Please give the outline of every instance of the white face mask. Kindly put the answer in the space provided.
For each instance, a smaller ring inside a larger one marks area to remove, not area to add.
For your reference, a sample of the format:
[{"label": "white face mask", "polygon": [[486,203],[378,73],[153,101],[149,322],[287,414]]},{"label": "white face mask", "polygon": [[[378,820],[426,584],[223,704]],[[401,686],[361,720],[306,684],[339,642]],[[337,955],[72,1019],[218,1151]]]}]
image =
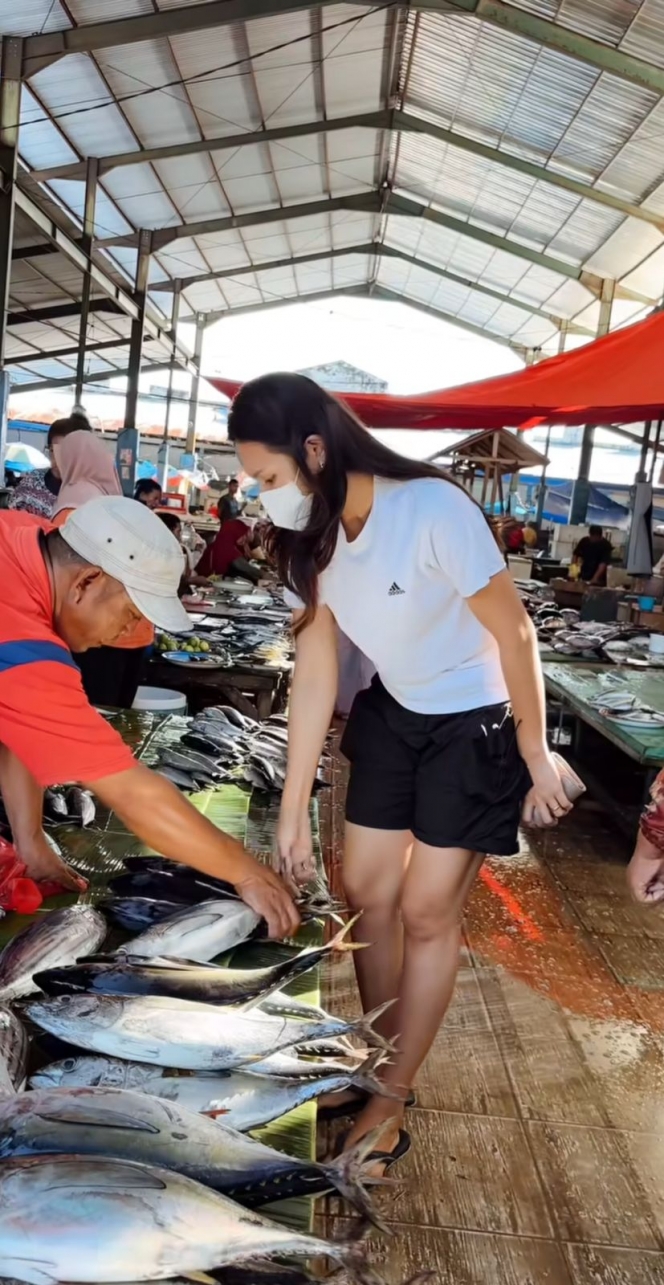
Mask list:
[{"label": "white face mask", "polygon": [[303,494],[294,480],[284,485],[260,493],[261,502],[271,522],[277,527],[297,531],[303,530],[308,525],[312,504],[312,496]]}]

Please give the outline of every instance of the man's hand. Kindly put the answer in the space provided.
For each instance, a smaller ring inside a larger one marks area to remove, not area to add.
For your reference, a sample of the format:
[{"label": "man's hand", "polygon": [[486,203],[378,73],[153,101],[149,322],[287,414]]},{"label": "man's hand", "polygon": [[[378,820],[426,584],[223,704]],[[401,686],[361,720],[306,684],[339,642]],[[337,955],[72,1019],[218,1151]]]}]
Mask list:
[{"label": "man's hand", "polygon": [[628,886],[635,900],[642,904],[655,905],[664,900],[664,853],[639,833],[634,853],[627,869],[627,880]]},{"label": "man's hand", "polygon": [[60,856],[55,852],[42,832],[27,844],[17,846],[18,857],[25,863],[27,873],[35,882],[48,881],[57,882],[69,892],[83,892],[87,889],[88,883],[62,860]]},{"label": "man's hand", "polygon": [[273,870],[256,862],[256,868],[234,885],[241,899],[267,921],[269,938],[278,939],[294,936],[300,924],[300,916],[283,882]]}]

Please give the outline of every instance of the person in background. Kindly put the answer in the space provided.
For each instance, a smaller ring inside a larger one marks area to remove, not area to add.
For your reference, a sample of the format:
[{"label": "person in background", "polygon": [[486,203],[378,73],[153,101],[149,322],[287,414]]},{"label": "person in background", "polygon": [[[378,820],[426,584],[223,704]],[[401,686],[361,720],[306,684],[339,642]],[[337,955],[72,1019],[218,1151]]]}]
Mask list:
[{"label": "person in background", "polygon": [[[147,620],[132,621],[128,630],[112,645],[92,648],[74,656],[81,673],[85,694],[92,705],[131,708],[142,674],[148,650],[153,641],[154,630]],[[89,432],[76,432],[55,445],[54,454],[63,480],[53,516],[53,525],[62,528],[71,513],[99,496],[121,496],[122,490],[112,455],[104,443]]]},{"label": "person in background", "polygon": [[212,543],[204,552],[198,565],[199,575],[238,576],[249,580],[256,585],[264,581],[265,573],[253,565],[250,560],[254,549],[260,544],[259,536],[253,532],[247,523],[239,519],[232,519],[221,523],[220,530]]},{"label": "person in background", "polygon": [[73,412],[71,416],[53,421],[48,431],[45,453],[51,461],[49,469],[34,470],[22,477],[16,486],[9,502],[8,508],[26,512],[39,517],[48,518],[52,516],[59,493],[61,484],[60,472],[55,458],[54,449],[69,434],[79,431],[91,432],[91,427],[85,415],[80,412]]},{"label": "person in background", "polygon": [[143,504],[151,510],[155,510],[159,508],[162,502],[162,489],[159,483],[153,479],[141,479],[136,484],[134,494],[134,499]]},{"label": "person in background", "polygon": [[228,483],[228,491],[220,500],[218,506],[218,515],[221,523],[233,519],[238,518],[242,510],[242,503],[239,498],[239,484],[237,478],[231,478]]},{"label": "person in background", "polygon": [[538,544],[538,532],[536,524],[533,522],[528,522],[525,527],[522,534],[523,542],[526,549],[535,549]]},{"label": "person in background", "polygon": [[627,882],[634,898],[643,904],[656,905],[664,901],[664,769],[655,778],[650,794],[650,801],[641,815],[635,849],[627,870]]},{"label": "person in background", "polygon": [[164,524],[172,533],[182,548],[185,559],[185,567],[180,585],[179,596],[184,596],[192,586],[205,587],[211,587],[209,579],[197,573],[193,566],[189,555],[189,551],[183,541],[183,532],[181,519],[175,512],[161,511],[157,515]]},{"label": "person in background", "polygon": [[606,586],[607,569],[612,559],[612,547],[610,543],[604,536],[600,525],[590,525],[588,536],[582,538],[574,550],[573,561],[580,565],[580,579],[591,585]]}]

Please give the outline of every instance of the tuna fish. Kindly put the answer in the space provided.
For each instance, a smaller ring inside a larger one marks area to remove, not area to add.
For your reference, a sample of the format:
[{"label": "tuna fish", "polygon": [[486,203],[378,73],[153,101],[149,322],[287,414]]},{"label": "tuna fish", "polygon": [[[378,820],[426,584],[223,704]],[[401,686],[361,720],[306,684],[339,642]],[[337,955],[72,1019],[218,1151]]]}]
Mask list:
[{"label": "tuna fish", "polygon": [[207,962],[257,935],[257,929],[264,931],[264,921],[248,906],[240,900],[216,900],[202,902],[195,906],[185,906],[170,918],[152,927],[118,950],[119,955],[130,953],[143,958],[166,956],[198,962]]},{"label": "tuna fish", "polygon": [[372,1134],[328,1164],[292,1157],[205,1116],[186,1109],[176,1102],[128,1090],[98,1087],[37,1090],[0,1101],[0,1159],[51,1154],[104,1156],[158,1166],[182,1174],[253,1207],[284,1198],[334,1189],[366,1217],[373,1218],[370,1202],[361,1180],[361,1166],[377,1140]]},{"label": "tuna fish", "polygon": [[146,897],[106,897],[98,903],[99,908],[108,916],[113,923],[130,933],[140,933],[170,917],[182,909],[179,903],[160,900],[156,901]]},{"label": "tuna fish", "polygon": [[7,1007],[0,1005],[0,1094],[11,1094],[22,1089],[25,1083],[27,1066],[29,1043],[27,1033],[18,1017]]},{"label": "tuna fish", "polygon": [[[174,1079],[166,1069],[151,1065],[125,1061],[119,1058],[81,1053],[41,1067],[29,1079],[30,1088],[81,1087],[96,1087],[101,1086],[156,1093],[152,1086],[162,1079]],[[318,1080],[329,1077],[354,1074],[354,1070],[349,1071],[348,1061],[337,1061],[330,1059],[307,1060],[288,1053],[274,1055],[263,1063],[259,1063],[243,1068],[241,1074],[272,1079]],[[230,1081],[234,1073],[201,1072],[195,1075],[184,1075],[177,1077],[184,1086],[189,1079],[201,1086]],[[185,1105],[190,1105],[186,1096],[187,1091],[183,1088]]]},{"label": "tuna fish", "polygon": [[132,868],[126,873],[115,877],[109,884],[109,890],[115,894],[125,896],[138,896],[172,901],[185,905],[196,905],[204,900],[237,899],[237,893],[232,885],[200,874],[192,869],[187,874],[187,868],[173,863],[173,870],[160,869],[146,861],[142,868]]},{"label": "tuna fish", "polygon": [[92,825],[96,816],[96,806],[92,793],[77,786],[71,786],[66,793],[66,800],[69,820],[78,822],[82,828]]},{"label": "tuna fish", "polygon": [[283,1049],[305,1044],[324,1043],[330,1036],[357,1034],[375,1047],[393,1051],[390,1043],[373,1030],[373,1023],[390,1004],[354,1021],[330,1018],[318,1023],[291,1021],[262,1014],[159,997],[85,995],[33,1000],[27,1006],[28,1015],[40,1028],[77,1047],[134,1061],[187,1070],[230,1070],[262,1059]]},{"label": "tuna fish", "polygon": [[0,1168],[0,1258],[3,1274],[33,1285],[54,1285],[58,1282],[84,1283],[145,1282],[216,1269],[260,1259],[326,1256],[346,1265],[358,1285],[379,1285],[376,1276],[364,1266],[358,1246],[328,1241],[281,1226],[186,1177],[166,1170],[104,1157],[50,1156],[7,1160]]},{"label": "tuna fish", "polygon": [[13,999],[30,993],[37,989],[33,979],[35,973],[46,968],[70,964],[83,956],[94,953],[103,941],[107,932],[105,920],[92,906],[80,903],[60,910],[45,913],[8,943],[0,957],[0,1000]]},{"label": "tuna fish", "polygon": [[169,1075],[157,1068],[102,1058],[66,1059],[78,1066],[70,1072],[65,1069],[66,1063],[55,1064],[35,1074],[30,1083],[35,1088],[90,1088],[129,1089],[174,1103],[193,1112],[220,1115],[222,1124],[243,1133],[256,1129],[277,1119],[299,1106],[324,1094],[339,1092],[353,1087],[367,1093],[389,1096],[373,1073],[381,1055],[372,1054],[362,1065],[355,1068],[340,1066],[335,1073],[291,1080],[249,1075],[242,1071],[229,1074]]},{"label": "tuna fish", "polygon": [[[269,967],[250,969],[239,969],[190,964],[186,961],[175,959],[142,959],[136,943],[125,945],[124,951],[137,950],[137,954],[93,959],[63,968],[53,968],[40,972],[35,978],[37,986],[51,996],[83,993],[164,996],[217,1005],[246,1007],[257,1003],[284,985],[303,975],[319,964],[328,954],[354,951],[362,944],[345,942],[345,937],[357,920],[345,925],[326,945],[306,949]],[[285,1000],[280,1011],[289,1010]]]}]

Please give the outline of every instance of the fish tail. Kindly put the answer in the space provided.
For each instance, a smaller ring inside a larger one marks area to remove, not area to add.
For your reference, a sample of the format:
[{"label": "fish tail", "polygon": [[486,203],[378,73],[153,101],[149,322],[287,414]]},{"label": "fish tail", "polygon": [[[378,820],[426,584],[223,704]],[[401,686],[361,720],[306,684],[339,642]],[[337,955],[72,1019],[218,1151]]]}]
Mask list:
[{"label": "fish tail", "polygon": [[382,1081],[378,1077],[376,1073],[379,1067],[390,1061],[383,1050],[377,1049],[372,1052],[357,1068],[350,1073],[350,1085],[369,1094],[403,1101],[403,1095],[396,1091],[392,1090]]},{"label": "fish tail", "polygon": [[365,1040],[370,1046],[381,1049],[389,1053],[395,1053],[395,1047],[389,1040],[374,1029],[375,1024],[382,1015],[395,1004],[397,1000],[390,1000],[349,1024],[349,1032]]},{"label": "fish tail", "polygon": [[364,1181],[371,1181],[372,1185],[394,1185],[389,1178],[367,1179],[363,1168],[368,1158],[375,1149],[390,1122],[387,1121],[370,1131],[353,1147],[341,1152],[334,1160],[321,1166],[337,1192],[355,1208],[367,1221],[380,1230],[387,1233],[387,1228],[374,1209],[364,1185]]}]

